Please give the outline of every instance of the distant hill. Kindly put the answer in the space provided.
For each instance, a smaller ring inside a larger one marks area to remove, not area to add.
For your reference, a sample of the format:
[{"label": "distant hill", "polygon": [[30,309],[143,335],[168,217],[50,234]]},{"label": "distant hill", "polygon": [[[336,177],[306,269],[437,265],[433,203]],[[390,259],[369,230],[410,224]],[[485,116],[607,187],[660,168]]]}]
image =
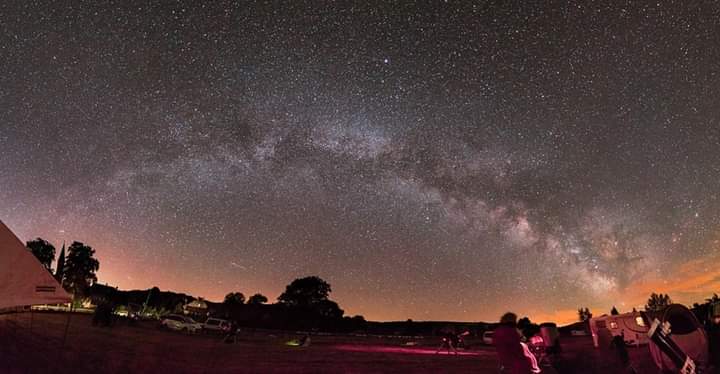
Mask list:
[{"label": "distant hill", "polygon": [[[200,319],[207,318],[207,312],[211,316],[232,319],[245,327],[280,329],[316,329],[332,331],[358,332],[382,335],[433,336],[448,332],[462,333],[468,330],[472,336],[481,336],[484,331],[495,329],[499,323],[477,322],[424,321],[392,321],[388,322],[366,321],[360,316],[329,320],[318,316],[306,310],[290,309],[283,305],[275,304],[250,305],[246,304],[231,306],[203,300],[208,307],[206,315],[195,317]],[[172,313],[182,313],[183,306],[197,299],[191,295],[169,291],[162,291],[156,287],[145,290],[122,290],[102,284],[95,284],[90,289],[90,298],[95,305],[109,301],[119,306],[126,306],[130,304],[143,305],[147,303],[147,311],[157,316]],[[582,324],[579,322],[559,328],[561,333],[576,329],[583,329]]]},{"label": "distant hill", "polygon": [[589,332],[589,327],[588,322],[581,322],[579,321],[574,323],[559,327],[558,329],[561,335],[571,335],[571,331],[577,330],[578,331],[582,331]]},{"label": "distant hill", "polygon": [[436,321],[415,321],[410,320],[406,321],[382,322],[367,321],[367,332],[371,334],[386,335],[430,336],[433,336],[448,332],[453,333],[461,333],[467,331],[474,336],[481,336],[484,331],[493,330],[497,325],[497,323],[474,322],[458,322]]}]

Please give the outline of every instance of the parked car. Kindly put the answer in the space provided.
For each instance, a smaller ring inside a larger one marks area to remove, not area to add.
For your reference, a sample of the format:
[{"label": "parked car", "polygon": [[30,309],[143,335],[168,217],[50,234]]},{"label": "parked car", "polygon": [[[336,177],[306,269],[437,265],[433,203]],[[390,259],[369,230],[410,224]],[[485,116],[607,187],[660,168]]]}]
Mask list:
[{"label": "parked car", "polygon": [[229,331],[231,327],[231,323],[229,321],[217,318],[208,318],[203,325],[203,330],[207,332],[220,333],[225,333]]},{"label": "parked car", "polygon": [[485,331],[482,336],[482,340],[484,344],[491,345],[493,344],[493,339],[494,331]]},{"label": "parked car", "polygon": [[203,327],[203,325],[195,321],[191,318],[182,315],[170,314],[172,315],[167,315],[161,318],[160,327],[180,331],[188,332],[193,333],[197,333],[201,331]]}]

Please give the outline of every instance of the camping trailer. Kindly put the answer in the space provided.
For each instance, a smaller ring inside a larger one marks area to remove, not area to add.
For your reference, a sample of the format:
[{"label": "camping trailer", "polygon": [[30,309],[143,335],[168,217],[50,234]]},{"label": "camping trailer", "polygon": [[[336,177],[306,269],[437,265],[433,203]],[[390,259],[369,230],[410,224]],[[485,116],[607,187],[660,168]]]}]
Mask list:
[{"label": "camping trailer", "polygon": [[590,329],[592,334],[593,342],[595,348],[599,347],[599,336],[608,333],[600,330],[606,329],[612,337],[623,334],[626,344],[633,345],[647,344],[649,340],[647,333],[649,329],[639,312],[629,312],[616,315],[603,315],[599,317],[594,317],[590,319]]}]

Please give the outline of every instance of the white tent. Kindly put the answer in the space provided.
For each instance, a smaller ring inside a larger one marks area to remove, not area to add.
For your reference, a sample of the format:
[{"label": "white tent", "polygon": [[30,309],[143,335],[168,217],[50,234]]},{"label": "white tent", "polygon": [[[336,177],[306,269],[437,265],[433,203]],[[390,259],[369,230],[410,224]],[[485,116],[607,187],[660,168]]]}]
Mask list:
[{"label": "white tent", "polygon": [[11,307],[44,304],[55,304],[71,302],[71,296],[62,288],[51,274],[23,244],[4,223],[0,220],[0,309]]}]

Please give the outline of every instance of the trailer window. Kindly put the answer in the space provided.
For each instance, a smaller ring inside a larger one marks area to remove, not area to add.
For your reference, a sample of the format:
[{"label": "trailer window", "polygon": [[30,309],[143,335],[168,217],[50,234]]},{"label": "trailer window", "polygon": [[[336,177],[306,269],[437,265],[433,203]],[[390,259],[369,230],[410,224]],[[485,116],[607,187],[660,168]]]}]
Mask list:
[{"label": "trailer window", "polygon": [[617,323],[613,321],[611,321],[610,324],[610,328],[613,329],[617,329],[618,327]]},{"label": "trailer window", "polygon": [[641,326],[645,326],[645,324],[643,318],[640,316],[639,316],[635,318],[637,325]]}]

